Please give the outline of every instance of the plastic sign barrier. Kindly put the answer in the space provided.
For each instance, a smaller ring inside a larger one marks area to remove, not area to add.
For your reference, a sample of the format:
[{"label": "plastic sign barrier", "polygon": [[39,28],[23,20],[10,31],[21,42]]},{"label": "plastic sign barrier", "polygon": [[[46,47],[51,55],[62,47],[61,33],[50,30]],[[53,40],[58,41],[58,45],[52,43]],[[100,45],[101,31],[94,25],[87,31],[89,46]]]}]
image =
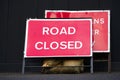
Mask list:
[{"label": "plastic sign barrier", "polygon": [[30,19],[28,20],[27,21],[26,35],[25,48],[25,53],[24,57],[78,57],[83,56],[87,57],[92,56],[92,19]]},{"label": "plastic sign barrier", "polygon": [[77,11],[73,11],[57,10],[46,10],[45,13],[45,17],[48,18],[87,18],[91,17],[93,20],[93,34],[94,38],[93,45],[93,52],[110,52],[110,11],[108,10],[93,10]]}]

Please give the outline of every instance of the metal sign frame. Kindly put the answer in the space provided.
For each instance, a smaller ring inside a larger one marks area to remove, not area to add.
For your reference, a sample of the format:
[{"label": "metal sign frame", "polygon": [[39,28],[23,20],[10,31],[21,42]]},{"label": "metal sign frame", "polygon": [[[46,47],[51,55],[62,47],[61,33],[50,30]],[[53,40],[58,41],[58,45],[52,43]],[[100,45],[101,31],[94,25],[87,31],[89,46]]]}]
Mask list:
[{"label": "metal sign frame", "polygon": [[[25,51],[24,50],[23,63],[22,63],[22,74],[24,74],[25,73],[26,61],[27,58],[39,58],[40,56],[39,57],[26,57],[25,53],[26,49],[25,49]],[[91,43],[91,55],[89,56],[88,57],[90,57],[90,72],[93,73],[93,56],[92,56],[92,35],[91,35],[91,41],[90,42]],[[26,29],[26,36],[28,35],[28,31],[27,31],[28,27],[27,27],[27,29]],[[27,45],[27,41],[26,41],[27,39],[25,41],[25,48],[26,48],[26,45]],[[79,56],[79,57],[87,57],[87,56]],[[92,27],[91,27],[91,31],[92,31]],[[45,20],[44,18],[43,20]],[[56,20],[58,20],[57,18]],[[92,21],[92,19],[90,19]],[[91,22],[92,23],[92,22]],[[27,25],[28,26],[28,25]],[[92,25],[91,25],[92,26]],[[92,33],[92,32],[91,32]],[[26,38],[26,37],[25,38]],[[72,56],[71,56],[72,57]],[[35,67],[35,66],[34,67]]]}]

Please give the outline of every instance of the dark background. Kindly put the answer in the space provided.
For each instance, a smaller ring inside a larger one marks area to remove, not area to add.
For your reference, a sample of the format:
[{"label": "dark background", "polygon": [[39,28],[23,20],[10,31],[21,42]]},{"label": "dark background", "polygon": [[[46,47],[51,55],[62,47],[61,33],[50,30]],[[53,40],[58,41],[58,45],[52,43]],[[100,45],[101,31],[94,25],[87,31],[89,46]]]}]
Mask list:
[{"label": "dark background", "polygon": [[111,29],[111,51],[112,59],[111,57],[112,63],[112,71],[120,71],[120,48],[119,50],[120,45],[120,41],[119,32],[120,26],[119,19],[120,17],[119,2],[117,2],[117,0],[77,0],[0,0],[0,72],[21,72],[22,68],[23,53],[24,49],[25,34],[26,20],[30,18],[44,18],[44,12],[49,9],[52,10],[110,10],[111,12],[111,21],[110,25]]}]

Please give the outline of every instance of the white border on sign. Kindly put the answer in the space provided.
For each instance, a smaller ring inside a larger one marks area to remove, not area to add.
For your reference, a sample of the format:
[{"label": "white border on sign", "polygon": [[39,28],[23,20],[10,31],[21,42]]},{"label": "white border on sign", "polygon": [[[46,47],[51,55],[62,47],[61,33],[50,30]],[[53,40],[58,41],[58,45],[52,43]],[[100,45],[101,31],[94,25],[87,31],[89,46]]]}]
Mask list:
[{"label": "white border on sign", "polygon": [[[26,29],[25,40],[24,53],[24,58],[36,58],[43,57],[41,58],[48,57],[89,57],[93,56],[92,51],[92,19],[90,19],[84,18],[86,19],[28,19],[26,22]],[[72,20],[76,21],[80,21],[83,20],[81,21],[85,20],[89,20],[90,22],[90,55],[84,55],[78,56],[80,55],[76,56],[78,55],[68,55],[70,56],[66,55],[61,56],[63,55],[58,56],[60,55],[54,56],[27,56],[26,53],[27,49],[26,51],[27,47],[28,35],[28,24],[30,20],[39,21],[58,21],[56,20],[60,21],[64,21],[62,20],[69,21],[74,21]]]},{"label": "white border on sign", "polygon": [[26,52],[27,46],[28,34],[28,22],[29,18],[26,22],[26,28],[25,37],[24,50],[24,56],[25,58],[26,54],[27,50]]},{"label": "white border on sign", "polygon": [[110,10],[78,10],[74,11],[70,10],[72,11],[68,10],[45,10],[45,18],[47,18],[47,14],[46,16],[47,12],[108,12],[108,50],[100,51],[92,51],[98,53],[100,52],[104,52],[106,53],[110,52]]}]

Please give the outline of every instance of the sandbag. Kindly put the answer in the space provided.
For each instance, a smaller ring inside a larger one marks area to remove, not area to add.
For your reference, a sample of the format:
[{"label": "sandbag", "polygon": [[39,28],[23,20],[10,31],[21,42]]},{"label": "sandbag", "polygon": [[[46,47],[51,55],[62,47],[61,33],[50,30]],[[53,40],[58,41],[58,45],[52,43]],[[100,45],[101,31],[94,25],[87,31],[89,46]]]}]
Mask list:
[{"label": "sandbag", "polygon": [[63,60],[62,63],[60,63],[54,67],[53,67],[49,70],[51,74],[52,73],[80,73],[84,71],[84,60],[82,59],[77,60],[73,59],[75,60]]}]

